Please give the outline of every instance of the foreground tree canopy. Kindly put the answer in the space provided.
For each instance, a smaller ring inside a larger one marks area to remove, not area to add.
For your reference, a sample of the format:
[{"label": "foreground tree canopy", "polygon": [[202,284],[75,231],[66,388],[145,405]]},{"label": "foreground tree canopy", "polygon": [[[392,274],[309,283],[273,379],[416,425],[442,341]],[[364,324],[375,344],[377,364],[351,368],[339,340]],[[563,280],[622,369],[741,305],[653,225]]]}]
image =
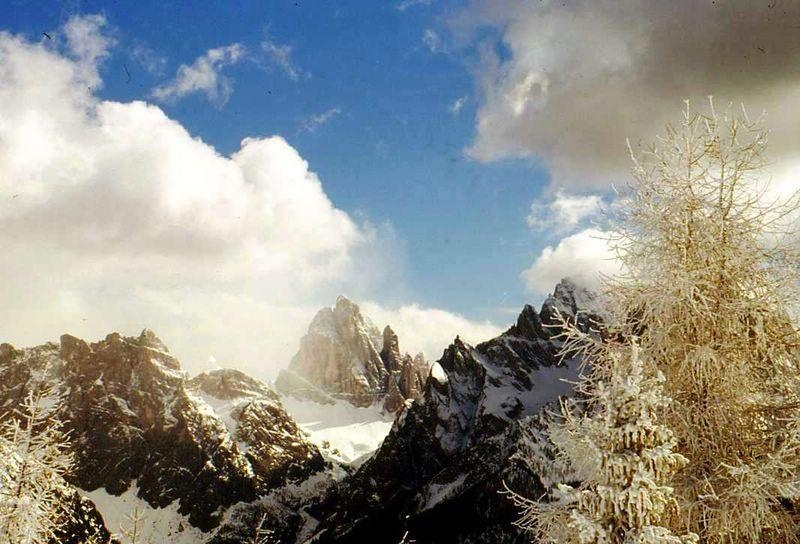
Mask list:
[{"label": "foreground tree canopy", "polygon": [[[799,535],[792,502],[800,496],[800,399],[799,394],[800,338],[791,317],[796,307],[798,278],[797,237],[789,226],[798,209],[796,199],[778,203],[769,200],[769,182],[763,171],[767,132],[744,114],[717,113],[712,104],[708,114],[693,113],[688,106],[682,118],[650,147],[634,155],[634,178],[614,216],[615,248],[626,272],[605,282],[611,317],[604,327],[604,341],[571,333],[566,346],[583,351],[590,369],[581,385],[579,410],[565,409],[565,422],[554,426],[553,438],[570,460],[586,458],[588,443],[601,449],[587,457],[624,459],[632,466],[611,488],[606,484],[619,470],[613,463],[599,462],[572,500],[564,500],[563,487],[549,504],[526,503],[527,517],[520,522],[535,529],[545,542],[677,542],[697,536],[702,543],[795,542]],[[627,523],[628,510],[617,505],[607,510],[585,507],[589,504],[609,504],[607,493],[628,494],[650,459],[673,459],[674,475],[649,464],[652,485],[646,497],[633,507],[644,522]],[[631,388],[613,385],[628,365],[627,376],[637,376],[630,369],[630,357],[608,356],[625,344],[635,344],[642,365],[638,407],[620,420],[620,403]],[[625,443],[596,441],[599,421],[610,431],[615,428],[650,428],[651,435]],[[553,531],[545,522],[559,511],[574,520],[588,516],[582,533]],[[646,535],[633,529],[643,524],[661,524]],[[608,531],[585,530],[594,523]],[[571,440],[557,440],[567,432]]]}]

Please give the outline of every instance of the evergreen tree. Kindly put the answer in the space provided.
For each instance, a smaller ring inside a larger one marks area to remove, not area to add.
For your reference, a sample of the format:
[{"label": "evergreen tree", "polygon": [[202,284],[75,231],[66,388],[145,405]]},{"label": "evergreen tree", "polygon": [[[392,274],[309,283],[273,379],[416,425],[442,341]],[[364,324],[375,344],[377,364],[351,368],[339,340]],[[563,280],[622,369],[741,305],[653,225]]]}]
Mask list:
[{"label": "evergreen tree", "polygon": [[602,344],[571,328],[569,348],[579,348],[592,364],[592,370],[582,378],[578,386],[584,405],[580,416],[565,403],[563,407],[563,423],[552,425],[551,438],[582,480],[578,488],[562,484],[555,487],[548,502],[538,502],[511,495],[525,513],[516,525],[534,531],[541,542],[563,544],[680,544],[697,542],[696,535],[677,537],[662,525],[676,505],[668,482],[675,472],[686,464],[686,459],[673,451],[675,439],[671,431],[659,421],[659,413],[670,404],[662,392],[663,375],[641,363],[636,345]]},{"label": "evergreen tree", "polygon": [[13,414],[0,424],[0,541],[18,544],[43,544],[51,541],[60,516],[66,514],[59,508],[61,493],[64,489],[64,476],[71,469],[73,461],[69,448],[69,442],[56,415],[56,405],[52,401],[52,391],[41,386],[27,396],[24,403]]}]

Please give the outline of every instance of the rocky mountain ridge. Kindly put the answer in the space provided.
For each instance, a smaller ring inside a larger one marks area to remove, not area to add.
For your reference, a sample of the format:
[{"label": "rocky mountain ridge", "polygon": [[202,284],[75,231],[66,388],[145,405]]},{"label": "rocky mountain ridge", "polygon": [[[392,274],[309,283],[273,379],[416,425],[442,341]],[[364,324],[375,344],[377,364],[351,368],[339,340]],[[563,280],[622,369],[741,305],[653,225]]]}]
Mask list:
[{"label": "rocky mountain ridge", "polygon": [[[539,496],[550,481],[568,477],[557,461],[546,438],[542,414],[560,395],[568,395],[579,370],[579,360],[560,361],[560,315],[586,329],[601,320],[593,294],[563,280],[538,311],[526,305],[514,325],[498,337],[473,347],[457,337],[423,378],[408,370],[410,357],[401,355],[398,338],[388,326],[381,335],[375,327],[355,327],[350,353],[367,353],[377,375],[386,377],[385,404],[394,383],[402,400],[394,425],[378,450],[357,467],[330,466],[283,408],[279,397],[269,386],[236,370],[217,370],[190,379],[155,334],[146,330],[136,338],[113,334],[92,344],[65,334],[59,342],[22,350],[0,344],[0,405],[7,411],[42,381],[56,386],[64,400],[59,414],[73,435],[78,468],[68,482],[82,490],[104,489],[113,496],[133,489],[154,508],[175,504],[188,523],[205,531],[212,544],[247,543],[262,518],[280,543],[337,544],[364,542],[395,544],[403,537],[432,544],[521,543],[529,540],[510,524],[517,512],[499,493],[507,486],[529,496]],[[98,524],[97,513],[76,493],[74,507],[82,512],[87,525]],[[301,377],[324,401],[336,397]],[[80,542],[80,527],[63,541]],[[339,348],[322,347],[322,352],[340,356]],[[415,402],[404,402],[408,394],[417,396]],[[322,358],[338,366],[342,359]]]},{"label": "rocky mountain ridge", "polygon": [[193,525],[207,532],[218,524],[228,506],[242,501],[249,502],[273,487],[305,479],[326,469],[326,464],[316,447],[308,442],[281,404],[278,396],[268,386],[237,371],[214,371],[190,380],[177,361],[152,331],[146,330],[138,337],[124,337],[114,332],[99,342],[89,343],[69,335],[62,336],[59,342],[21,350],[7,344],[0,345],[0,405],[7,409],[18,404],[30,390],[44,383],[54,386],[63,400],[58,414],[72,438],[77,465],[68,483],[87,491],[103,488],[111,495],[121,494],[135,483],[138,495],[156,509],[178,501],[179,511]]},{"label": "rocky mountain ridge", "polygon": [[587,330],[602,318],[593,309],[596,296],[567,280],[561,282],[539,311],[526,305],[515,324],[498,337],[473,347],[457,337],[433,366],[420,398],[403,411],[379,450],[351,476],[338,483],[332,491],[308,509],[321,522],[310,542],[339,544],[369,541],[391,543],[399,541],[407,532],[409,539],[433,544],[502,543],[526,543],[530,539],[512,526],[517,512],[500,494],[506,485],[528,496],[541,496],[544,485],[559,470],[543,432],[542,413],[561,396],[571,394],[570,381],[578,377],[579,360],[560,360],[559,315]]}]

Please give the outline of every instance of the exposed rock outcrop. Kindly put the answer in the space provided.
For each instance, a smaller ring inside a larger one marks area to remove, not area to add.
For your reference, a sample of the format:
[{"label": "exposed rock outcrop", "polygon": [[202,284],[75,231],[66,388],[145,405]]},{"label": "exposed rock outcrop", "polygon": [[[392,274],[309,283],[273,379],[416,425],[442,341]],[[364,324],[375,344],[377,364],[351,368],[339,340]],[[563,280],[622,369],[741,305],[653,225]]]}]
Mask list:
[{"label": "exposed rock outcrop", "polygon": [[306,335],[302,338],[299,351],[290,362],[289,367],[280,373],[275,386],[282,393],[319,402],[329,402],[329,398],[346,400],[356,406],[363,407],[381,402],[386,411],[394,412],[403,407],[406,400],[418,397],[428,368],[421,354],[412,359],[409,355],[402,355],[397,334],[387,325],[382,332],[362,313],[357,305],[345,297],[339,296],[334,307],[321,309],[313,319]]},{"label": "exposed rock outcrop", "polygon": [[388,412],[396,412],[402,408],[408,399],[416,399],[420,396],[428,369],[427,363],[421,353],[413,358],[407,354],[400,359],[398,370],[392,371],[388,378],[388,388],[383,404],[384,410]]}]

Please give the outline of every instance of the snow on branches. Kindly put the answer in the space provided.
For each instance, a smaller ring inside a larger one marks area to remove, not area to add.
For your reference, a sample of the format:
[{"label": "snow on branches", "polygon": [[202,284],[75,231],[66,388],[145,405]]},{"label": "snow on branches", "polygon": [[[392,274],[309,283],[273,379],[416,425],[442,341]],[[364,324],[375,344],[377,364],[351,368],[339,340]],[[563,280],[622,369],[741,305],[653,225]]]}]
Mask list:
[{"label": "snow on branches", "polygon": [[11,542],[19,544],[37,544],[50,542],[54,538],[60,511],[60,502],[63,498],[64,482],[63,477],[72,469],[73,461],[69,448],[69,442],[60,422],[55,416],[56,406],[53,400],[53,392],[42,386],[30,393],[12,415],[0,423],[0,542]]},{"label": "snow on branches", "polygon": [[661,525],[677,507],[669,481],[677,470],[686,465],[686,458],[672,450],[676,444],[675,436],[659,419],[659,413],[671,403],[663,392],[663,375],[642,363],[637,345],[601,344],[573,329],[573,339],[587,341],[597,357],[593,370],[582,378],[579,387],[583,396],[581,409],[576,411],[575,402],[562,402],[562,421],[551,423],[551,438],[583,481],[576,487],[560,483],[553,488],[548,501],[537,502],[511,494],[517,504],[523,508],[523,516],[516,524],[521,527],[532,530],[542,542],[561,544],[680,544],[696,542],[696,535],[677,537]]}]

